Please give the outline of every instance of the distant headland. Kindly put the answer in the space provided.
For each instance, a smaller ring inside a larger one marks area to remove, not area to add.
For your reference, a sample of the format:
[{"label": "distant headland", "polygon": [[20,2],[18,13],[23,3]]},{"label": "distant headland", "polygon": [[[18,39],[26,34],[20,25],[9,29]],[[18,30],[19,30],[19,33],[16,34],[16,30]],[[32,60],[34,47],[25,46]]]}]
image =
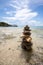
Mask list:
[{"label": "distant headland", "polygon": [[4,22],[0,22],[0,27],[19,27],[16,25],[12,25]]}]

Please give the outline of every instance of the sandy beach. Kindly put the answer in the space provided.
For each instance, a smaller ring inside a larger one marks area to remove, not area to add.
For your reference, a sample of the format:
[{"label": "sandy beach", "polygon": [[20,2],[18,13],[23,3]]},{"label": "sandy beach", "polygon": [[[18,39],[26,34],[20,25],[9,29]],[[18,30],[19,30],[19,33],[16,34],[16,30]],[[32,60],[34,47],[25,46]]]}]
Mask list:
[{"label": "sandy beach", "polygon": [[[33,34],[31,34],[33,46],[32,47],[32,51],[26,51],[21,48],[22,38],[20,37],[24,34],[22,34],[23,30],[23,28],[12,28],[14,27],[10,28],[11,27],[7,28],[9,27],[3,27],[1,28],[0,26],[0,65],[43,65],[43,37],[40,35],[39,34],[39,33],[41,34],[43,34],[43,33],[41,33],[39,32],[41,31],[39,30],[35,31],[37,30],[32,30],[31,33]],[[42,29],[42,31],[43,31],[43,30]]]}]

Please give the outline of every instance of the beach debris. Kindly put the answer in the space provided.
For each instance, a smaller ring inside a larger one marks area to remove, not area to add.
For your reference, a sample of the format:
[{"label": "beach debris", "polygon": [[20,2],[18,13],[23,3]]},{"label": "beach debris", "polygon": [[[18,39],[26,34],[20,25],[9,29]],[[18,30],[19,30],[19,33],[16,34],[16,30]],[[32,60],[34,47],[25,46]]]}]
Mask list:
[{"label": "beach debris", "polygon": [[23,49],[30,50],[32,49],[32,40],[31,42],[32,38],[29,36],[31,36],[31,32],[29,31],[31,31],[29,26],[27,24],[24,28],[24,30],[22,38],[22,44],[21,44]]}]

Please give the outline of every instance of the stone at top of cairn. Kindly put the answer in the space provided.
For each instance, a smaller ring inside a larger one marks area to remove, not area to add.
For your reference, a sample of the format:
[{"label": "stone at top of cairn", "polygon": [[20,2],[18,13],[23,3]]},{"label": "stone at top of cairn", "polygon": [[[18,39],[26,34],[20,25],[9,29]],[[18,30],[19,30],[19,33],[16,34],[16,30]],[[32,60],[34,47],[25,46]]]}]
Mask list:
[{"label": "stone at top of cairn", "polygon": [[31,31],[29,26],[27,24],[24,28],[24,31]]},{"label": "stone at top of cairn", "polygon": [[27,36],[30,36],[31,35],[30,31],[31,31],[29,26],[27,24],[24,28],[24,30],[23,34]]}]

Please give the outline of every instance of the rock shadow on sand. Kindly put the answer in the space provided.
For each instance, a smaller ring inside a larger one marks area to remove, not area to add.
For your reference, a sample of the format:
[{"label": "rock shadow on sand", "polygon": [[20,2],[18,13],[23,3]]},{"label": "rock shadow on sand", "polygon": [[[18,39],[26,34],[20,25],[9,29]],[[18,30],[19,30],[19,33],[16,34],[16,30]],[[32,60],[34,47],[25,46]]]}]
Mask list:
[{"label": "rock shadow on sand", "polygon": [[21,57],[24,58],[26,63],[30,63],[29,62],[31,59],[33,51],[32,49],[29,51],[23,49],[21,52]]}]

